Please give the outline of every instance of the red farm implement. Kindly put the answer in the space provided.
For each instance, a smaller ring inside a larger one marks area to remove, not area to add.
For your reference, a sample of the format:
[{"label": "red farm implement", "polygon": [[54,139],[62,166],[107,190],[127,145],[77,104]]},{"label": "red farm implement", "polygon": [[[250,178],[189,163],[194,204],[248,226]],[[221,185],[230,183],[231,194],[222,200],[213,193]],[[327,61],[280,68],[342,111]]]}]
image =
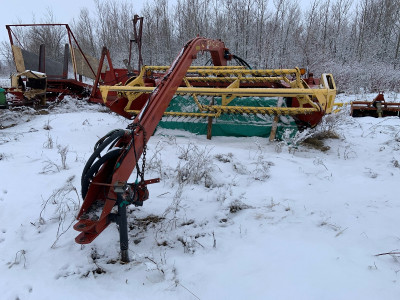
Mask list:
[{"label": "red farm implement", "polygon": [[[154,66],[143,66],[139,73],[122,84],[116,85],[101,85],[100,90],[104,102],[111,110],[134,120],[126,129],[114,130],[99,140],[82,173],[82,196],[84,200],[74,229],[81,233],[75,238],[78,244],[89,244],[111,223],[115,222],[119,225],[121,256],[123,262],[129,261],[126,207],[129,203],[140,207],[149,196],[146,184],[158,182],[158,179],[144,180],[146,153],[146,145],[166,111],[174,95],[191,95],[198,107],[198,113],[170,112],[174,115],[181,116],[215,118],[222,114],[246,114],[289,115],[297,119],[300,125],[316,126],[325,113],[331,113],[336,92],[336,88],[331,74],[323,74],[320,80],[310,76],[303,81],[301,69],[250,70],[240,66],[226,66],[234,57],[221,41],[197,37],[186,44],[170,67]],[[243,97],[277,97],[283,100],[279,105],[266,107],[258,106],[244,106],[232,105],[234,99]],[[214,66],[207,67],[190,65],[202,51],[210,53]],[[220,98],[220,103],[201,104],[200,96]],[[137,175],[134,183],[128,183],[128,179],[136,167]],[[107,55],[105,48],[100,65]],[[142,157],[142,166],[138,165]],[[112,211],[116,205],[117,212]]]},{"label": "red farm implement", "polygon": [[[126,205],[140,206],[150,197],[146,185],[158,182],[159,179],[144,180],[147,143],[163,116],[173,116],[185,118],[207,118],[211,139],[211,127],[212,121],[224,115],[232,115],[273,116],[275,126],[279,116],[291,116],[299,128],[316,126],[325,114],[332,112],[336,91],[333,75],[325,73],[318,79],[309,74],[306,77],[304,69],[250,69],[247,63],[231,53],[221,40],[217,40],[198,37],[187,43],[170,66],[143,66],[141,55],[141,18],[134,17],[135,39],[130,42],[130,52],[134,41],[139,46],[139,70],[132,70],[130,66],[131,55],[124,69],[114,69],[108,49],[104,47],[99,62],[83,53],[67,24],[43,24],[37,26],[63,26],[67,29],[69,43],[64,50],[64,63],[54,72],[49,71],[50,65],[46,59],[44,46],[38,56],[33,59],[37,67],[27,72],[24,52],[14,45],[11,26],[7,26],[18,74],[14,79],[16,86],[6,91],[22,101],[42,99],[55,100],[66,95],[77,97],[86,97],[92,102],[101,102],[111,110],[133,121],[127,128],[111,131],[96,143],[94,151],[83,169],[81,180],[83,203],[77,217],[78,221],[73,228],[81,233],[75,239],[78,244],[90,244],[111,222],[119,225],[121,256],[123,262],[129,261]],[[213,66],[191,66],[198,55],[204,53],[210,56]],[[186,102],[179,106],[182,110],[169,110],[172,99],[180,101],[192,101],[193,111],[186,110]],[[67,79],[70,52],[73,69],[73,79]],[[94,79],[93,86],[81,81],[82,76]],[[135,183],[127,183],[135,168],[137,172]],[[270,97],[278,100],[272,104],[265,105],[264,101]],[[239,65],[227,65],[232,61],[236,61]],[[239,102],[245,98],[248,102]]]},{"label": "red farm implement", "polygon": [[[11,78],[11,87],[6,89],[11,107],[12,106],[36,104],[36,103],[43,104],[48,101],[62,100],[66,95],[81,98],[89,96],[92,86],[82,81],[82,76],[95,77],[97,67],[95,63],[96,60],[84,54],[77,41],[68,24],[21,24],[17,25],[6,25],[16,69],[17,72]],[[53,59],[46,56],[46,44],[41,44],[38,53],[34,53],[23,49],[17,35],[14,31],[18,28],[26,28],[28,27],[58,27],[65,28],[67,36],[68,42],[65,46],[62,61]],[[72,73],[69,72],[69,62],[72,62]]]},{"label": "red farm implement", "polygon": [[400,102],[386,102],[384,96],[383,92],[379,92],[379,94],[375,97],[373,101],[353,101],[351,104],[351,115],[354,117],[363,117],[368,116],[377,117],[396,116],[400,116]]}]

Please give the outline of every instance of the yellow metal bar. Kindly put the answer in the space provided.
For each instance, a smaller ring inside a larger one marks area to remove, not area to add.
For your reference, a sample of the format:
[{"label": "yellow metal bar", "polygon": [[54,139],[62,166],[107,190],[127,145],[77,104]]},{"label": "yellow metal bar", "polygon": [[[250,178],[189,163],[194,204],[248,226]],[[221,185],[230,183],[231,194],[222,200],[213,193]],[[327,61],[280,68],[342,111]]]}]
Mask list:
[{"label": "yellow metal bar", "polygon": [[229,113],[232,114],[257,114],[280,115],[287,115],[308,114],[313,113],[319,111],[318,108],[309,108],[287,107],[251,107],[229,106],[203,106],[204,109],[211,112]]},{"label": "yellow metal bar", "polygon": [[343,106],[346,106],[352,104],[348,102],[344,102],[342,103],[335,103],[334,102],[333,107],[337,107],[334,109],[333,108],[333,113],[337,113],[341,111]]},{"label": "yellow metal bar", "polygon": [[[189,66],[189,71],[191,71],[195,69],[208,70],[216,70],[235,69],[239,69],[237,70],[245,69],[245,67],[241,66],[191,66],[190,68]],[[143,66],[146,70],[157,71],[167,70],[171,67],[169,66]]]},{"label": "yellow metal bar", "polygon": [[[274,69],[256,70],[252,70],[244,69],[242,70],[210,70],[212,74],[219,75],[225,75],[223,74],[231,75],[235,75],[239,74],[244,75],[254,75],[273,76],[279,76],[292,74],[296,74],[298,73],[300,77],[300,72],[296,69]],[[195,71],[200,74],[210,74],[209,70],[196,69],[193,71]]]},{"label": "yellow metal bar", "polygon": [[334,103],[333,106],[340,107],[349,105],[351,103],[342,102],[344,103]]},{"label": "yellow metal bar", "polygon": [[[202,118],[211,117],[216,117],[216,118],[220,116],[220,113],[201,113],[183,112],[164,112],[164,116],[168,116],[193,117],[198,117]],[[134,114],[139,114],[140,112],[140,110],[127,110],[127,112]]]},{"label": "yellow metal bar", "polygon": [[[234,94],[230,95],[223,95],[222,98],[222,105],[225,106],[229,104],[230,102],[236,98],[236,95]],[[239,76],[236,80],[231,83],[226,89],[239,89],[240,87],[240,82],[241,76]]]},{"label": "yellow metal bar", "polygon": [[[292,74],[296,74],[296,81],[300,80],[300,76],[301,76],[299,68],[289,69],[270,69],[250,70],[240,66],[191,66],[188,70],[188,74],[193,72],[206,75],[209,74],[221,75],[226,74],[230,75],[234,74],[251,75],[253,74],[267,76],[279,76]],[[143,67],[145,70],[156,71],[160,71],[167,70],[170,66],[145,66]]]},{"label": "yellow metal bar", "polygon": [[[324,89],[281,88],[215,88],[193,87],[178,87],[176,94],[196,94],[208,96],[212,96],[233,95],[244,97],[252,96],[265,97],[281,96],[284,97],[307,96],[311,96],[315,95],[320,92]],[[136,86],[100,86],[101,91],[131,92],[136,93],[150,93],[154,91],[154,87]]]},{"label": "yellow metal bar", "polygon": [[[186,77],[188,81],[197,82],[231,82],[237,80],[239,77],[236,76],[232,77],[205,77],[201,76],[203,77]],[[278,76],[274,77],[240,77],[240,82],[262,82],[279,81],[287,79],[286,77],[281,76]]]},{"label": "yellow metal bar", "polygon": [[[210,113],[181,112],[165,112],[164,115],[169,116],[197,117],[219,117],[222,113],[237,114],[256,114],[279,115],[288,115],[309,114],[319,111],[315,108],[311,108],[275,107],[247,107],[225,106],[218,106],[214,105],[212,106],[203,106],[204,110]],[[138,110],[127,110],[128,113],[137,114],[141,112]]]},{"label": "yellow metal bar", "polygon": [[[202,106],[199,100],[198,99],[196,94],[192,94],[192,96],[200,111],[204,110],[202,108]],[[184,81],[187,86],[188,87],[192,87],[187,79],[184,77],[183,79]]]}]

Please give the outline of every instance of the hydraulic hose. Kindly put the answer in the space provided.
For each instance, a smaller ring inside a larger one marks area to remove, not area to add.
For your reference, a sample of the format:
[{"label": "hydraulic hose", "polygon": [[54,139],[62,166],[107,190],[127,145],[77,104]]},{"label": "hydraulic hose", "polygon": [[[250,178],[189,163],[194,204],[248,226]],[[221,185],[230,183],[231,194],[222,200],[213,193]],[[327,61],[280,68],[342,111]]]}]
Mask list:
[{"label": "hydraulic hose", "polygon": [[117,129],[110,132],[99,140],[95,145],[94,150],[92,154],[89,158],[82,172],[81,180],[81,184],[83,188],[83,181],[86,174],[93,164],[93,163],[97,158],[101,159],[100,153],[109,145],[113,146],[117,140],[121,138],[125,133],[125,130],[121,129]]},{"label": "hydraulic hose", "polygon": [[251,70],[252,69],[250,65],[243,59],[235,55],[232,55],[233,58],[239,63],[243,66],[244,66]]},{"label": "hydraulic hose", "polygon": [[97,173],[101,166],[106,162],[110,160],[115,159],[121,154],[122,150],[121,148],[116,148],[111,150],[97,160],[87,171],[82,177],[81,182],[81,191],[82,197],[84,200],[88,191],[90,182]]}]

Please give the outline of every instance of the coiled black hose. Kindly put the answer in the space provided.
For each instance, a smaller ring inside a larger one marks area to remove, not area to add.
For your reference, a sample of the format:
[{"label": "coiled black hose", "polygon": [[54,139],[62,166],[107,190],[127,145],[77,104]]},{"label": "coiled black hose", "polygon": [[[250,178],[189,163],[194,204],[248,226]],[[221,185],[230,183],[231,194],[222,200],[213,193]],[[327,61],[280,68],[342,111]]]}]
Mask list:
[{"label": "coiled black hose", "polygon": [[[125,130],[121,129],[117,129],[110,132],[99,140],[95,145],[93,154],[89,158],[82,172],[81,181],[82,193],[83,199],[85,198],[90,181],[97,172],[102,164],[109,159],[114,158],[117,152],[121,154],[121,149],[115,149],[119,151],[115,151],[113,149],[108,152],[103,156],[100,156],[100,153],[108,146],[110,146],[110,150],[114,146],[117,141],[125,134]],[[97,169],[92,167],[97,166]],[[95,163],[93,162],[98,159]],[[113,153],[112,155],[108,153]]]},{"label": "coiled black hose", "polygon": [[81,193],[84,200],[89,189],[89,185],[94,176],[105,162],[115,159],[121,154],[122,150],[121,148],[116,148],[111,150],[104,155],[95,162],[87,171],[83,177],[82,175],[81,184]]}]

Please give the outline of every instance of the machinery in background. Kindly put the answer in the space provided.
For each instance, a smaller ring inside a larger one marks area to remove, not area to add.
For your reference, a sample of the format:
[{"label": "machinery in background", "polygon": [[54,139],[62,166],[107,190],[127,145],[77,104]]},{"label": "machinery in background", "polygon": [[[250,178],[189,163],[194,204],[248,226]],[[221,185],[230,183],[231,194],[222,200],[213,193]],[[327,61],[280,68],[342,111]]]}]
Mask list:
[{"label": "machinery in background", "polygon": [[384,92],[379,92],[377,96],[371,101],[353,101],[351,104],[351,116],[356,117],[363,117],[368,116],[382,118],[380,117],[395,116],[400,116],[400,102],[386,102],[384,96]]},{"label": "machinery in background", "polygon": [[46,74],[34,71],[23,71],[25,72],[18,73],[11,76],[11,88],[7,89],[7,91],[11,96],[9,100],[12,106],[20,104],[22,98],[23,100],[22,104],[32,104],[35,102],[39,102],[40,105],[46,105],[47,79]]},{"label": "machinery in background", "polygon": [[[17,74],[13,75],[11,79],[11,88],[6,88],[5,90],[10,106],[32,105],[46,105],[46,102],[61,100],[67,95],[81,99],[89,96],[92,86],[82,81],[83,75],[87,78],[95,78],[98,63],[96,59],[84,53],[81,48],[68,24],[19,24],[17,25],[6,25]],[[46,44],[41,44],[37,54],[23,49],[17,35],[14,31],[14,27],[18,28],[35,27],[65,27],[68,42],[64,47],[64,52],[61,61],[50,58],[46,55]],[[35,81],[35,76],[42,76],[46,76],[46,85],[42,91],[32,91],[31,82]],[[72,65],[72,72],[69,72],[69,65]],[[18,79],[19,83],[15,81],[15,76],[23,80]]]}]

